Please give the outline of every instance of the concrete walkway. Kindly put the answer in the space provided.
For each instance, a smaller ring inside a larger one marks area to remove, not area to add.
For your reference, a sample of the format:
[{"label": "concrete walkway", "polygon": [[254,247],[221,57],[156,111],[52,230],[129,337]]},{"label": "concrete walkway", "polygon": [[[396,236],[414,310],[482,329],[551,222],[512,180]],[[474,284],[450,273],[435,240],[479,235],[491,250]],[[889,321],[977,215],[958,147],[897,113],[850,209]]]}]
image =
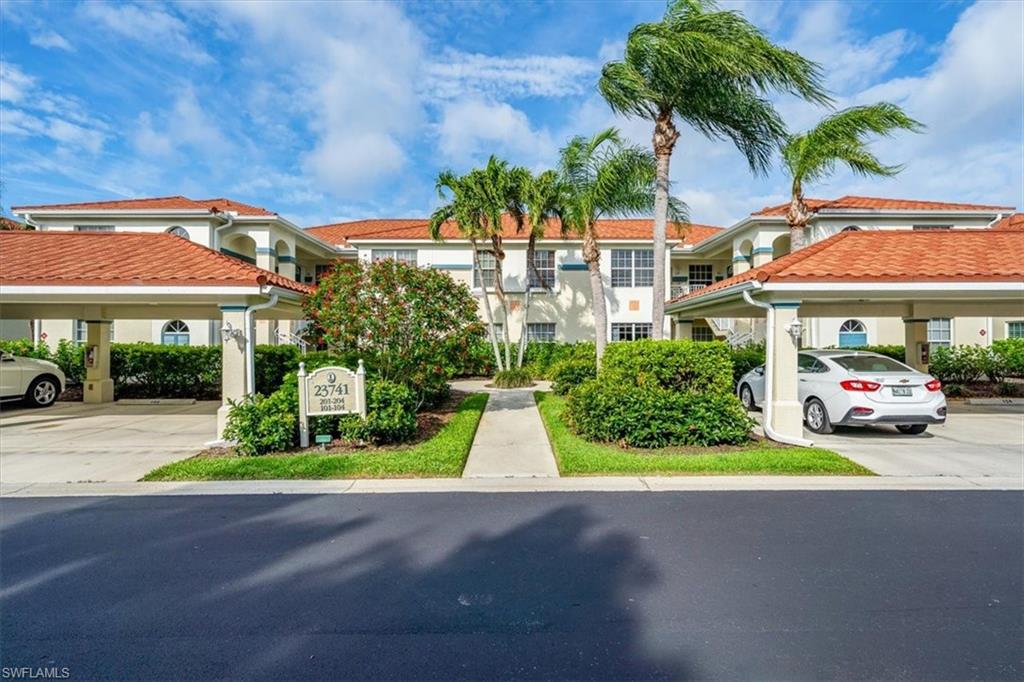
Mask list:
[{"label": "concrete walkway", "polygon": [[490,394],[486,408],[481,418],[463,474],[463,478],[553,478],[559,475],[554,456],[532,393],[538,386],[521,389],[487,389],[482,382],[456,382],[453,387],[465,390],[483,390]]}]

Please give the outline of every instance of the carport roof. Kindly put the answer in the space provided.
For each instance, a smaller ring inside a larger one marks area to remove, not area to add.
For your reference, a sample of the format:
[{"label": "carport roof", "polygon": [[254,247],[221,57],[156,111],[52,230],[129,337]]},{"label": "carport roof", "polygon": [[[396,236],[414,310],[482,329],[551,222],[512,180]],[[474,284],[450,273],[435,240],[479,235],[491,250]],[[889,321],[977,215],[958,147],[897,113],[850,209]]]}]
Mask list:
[{"label": "carport roof", "polygon": [[65,286],[69,285],[116,286],[228,286],[250,287],[267,285],[300,293],[310,293],[311,287],[167,233],[38,231],[0,231],[0,286]]},{"label": "carport roof", "polygon": [[762,284],[841,283],[859,284],[874,283],[904,284],[934,282],[955,283],[978,282],[1024,283],[1024,234],[1019,229],[1002,230],[884,231],[856,231],[842,232],[818,243],[692,293],[669,300],[669,305],[694,302],[719,292],[751,282]]}]

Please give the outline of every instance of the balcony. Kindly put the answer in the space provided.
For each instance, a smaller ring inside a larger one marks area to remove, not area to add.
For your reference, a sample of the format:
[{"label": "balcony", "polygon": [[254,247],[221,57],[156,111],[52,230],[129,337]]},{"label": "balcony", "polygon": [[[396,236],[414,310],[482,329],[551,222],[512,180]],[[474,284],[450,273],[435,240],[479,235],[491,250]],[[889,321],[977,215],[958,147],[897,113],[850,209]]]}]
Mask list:
[{"label": "balcony", "polygon": [[710,285],[712,282],[693,282],[691,283],[672,283],[670,291],[670,298],[675,298],[679,296],[696,292]]}]

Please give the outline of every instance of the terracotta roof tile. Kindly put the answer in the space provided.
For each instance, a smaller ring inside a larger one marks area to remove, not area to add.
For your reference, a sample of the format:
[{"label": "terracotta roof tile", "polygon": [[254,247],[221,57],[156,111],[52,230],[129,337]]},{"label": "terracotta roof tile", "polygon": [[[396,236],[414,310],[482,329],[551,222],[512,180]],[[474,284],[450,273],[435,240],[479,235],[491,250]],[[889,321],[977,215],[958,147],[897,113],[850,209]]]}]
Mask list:
[{"label": "terracotta roof tile", "polygon": [[1004,218],[995,224],[991,229],[1000,230],[1017,230],[1024,229],[1024,213],[1015,213]]},{"label": "terracotta roof tile", "polygon": [[11,219],[4,216],[0,216],[0,230],[24,230],[29,229],[27,225],[16,220]]},{"label": "terracotta roof tile", "polygon": [[254,286],[262,280],[270,285],[302,293],[311,292],[311,287],[167,233],[40,231],[0,231],[0,284],[7,285],[208,286]]},{"label": "terracotta roof tile", "polygon": [[[351,241],[366,240],[429,240],[430,236],[428,219],[371,219],[306,228],[310,233],[328,242],[339,243],[343,240]],[[648,240],[653,238],[653,226],[651,219],[614,219],[598,220],[597,232],[599,240]],[[722,227],[694,224],[682,226],[682,236],[669,225],[669,239],[682,239],[685,244],[695,244],[721,231]],[[527,232],[517,233],[512,219],[506,215],[503,221],[503,238],[510,241],[527,239]],[[554,220],[546,226],[544,240],[562,240],[560,221]],[[442,226],[441,232],[444,239],[460,239],[457,223],[449,221]]]},{"label": "terracotta roof tile", "polygon": [[[812,211],[832,210],[870,210],[925,211],[929,210],[942,211],[1001,211],[1012,210],[1012,207],[976,204],[940,202],[845,195],[837,199],[805,199],[805,202]],[[765,207],[751,215],[757,216],[783,216],[787,213],[790,203]]]},{"label": "terracotta roof tile", "polygon": [[1024,236],[1013,230],[950,230],[936,231],[876,230],[843,232],[753,269],[711,285],[694,293],[674,298],[672,302],[694,299],[747,281],[774,282],[845,282],[849,283],[870,282],[1024,282]]},{"label": "terracotta roof tile", "polygon": [[253,215],[272,216],[276,214],[266,209],[223,198],[194,200],[180,195],[175,196],[148,198],[113,200],[77,203],[21,206],[11,208],[16,212],[26,212],[46,210],[94,210],[98,211],[109,210],[188,210],[235,211],[242,215]]}]

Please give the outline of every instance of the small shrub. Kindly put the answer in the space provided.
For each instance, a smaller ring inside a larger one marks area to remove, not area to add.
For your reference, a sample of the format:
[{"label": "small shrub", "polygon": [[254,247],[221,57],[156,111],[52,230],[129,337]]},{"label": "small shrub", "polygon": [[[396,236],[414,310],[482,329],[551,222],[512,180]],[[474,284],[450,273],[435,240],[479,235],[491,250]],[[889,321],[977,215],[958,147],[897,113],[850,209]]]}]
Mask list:
[{"label": "small shrub", "polygon": [[367,415],[365,421],[357,415],[345,415],[338,420],[338,429],[342,438],[351,441],[362,441],[378,444],[400,443],[413,437],[417,429],[416,408],[417,396],[405,385],[385,380],[374,380],[367,384]]},{"label": "small shrub", "polygon": [[1002,397],[1017,397],[1024,396],[1024,384],[1003,381],[996,384],[996,394]]},{"label": "small shrub", "polygon": [[958,398],[965,397],[967,390],[962,384],[945,384],[942,389],[945,396],[951,398]]},{"label": "small shrub", "polygon": [[504,389],[519,388],[533,385],[533,380],[529,371],[524,368],[515,368],[497,372],[493,379],[493,386]]},{"label": "small shrub", "polygon": [[298,420],[297,409],[292,410],[285,395],[276,393],[268,397],[258,394],[238,402],[231,402],[231,407],[224,433],[225,438],[237,442],[237,452],[247,456],[254,456],[290,449],[296,442]]},{"label": "small shrub", "polygon": [[548,376],[552,381],[552,391],[559,395],[566,395],[574,388],[586,381],[597,378],[596,356],[592,359],[569,359],[558,362],[548,371]]},{"label": "small shrub", "polygon": [[966,384],[976,382],[983,374],[988,364],[989,349],[976,345],[970,346],[962,345],[949,348],[943,347],[936,348],[930,355],[929,370],[934,376],[944,382]]},{"label": "small shrub", "polygon": [[734,394],[705,395],[701,394],[692,394],[687,397],[680,415],[683,422],[683,445],[708,446],[724,444],[739,444],[747,441],[754,422],[748,415],[746,410]]},{"label": "small shrub", "polygon": [[1024,378],[1024,338],[1001,339],[992,342],[992,351],[997,357],[1001,359],[1006,376]]},{"label": "small shrub", "polygon": [[733,380],[733,366],[729,347],[724,342],[695,342],[687,340],[643,340],[639,341],[614,343],[608,346],[602,361],[601,378],[607,374],[607,383],[630,381],[640,385],[648,384],[685,393],[692,392],[728,394],[732,392]]}]

